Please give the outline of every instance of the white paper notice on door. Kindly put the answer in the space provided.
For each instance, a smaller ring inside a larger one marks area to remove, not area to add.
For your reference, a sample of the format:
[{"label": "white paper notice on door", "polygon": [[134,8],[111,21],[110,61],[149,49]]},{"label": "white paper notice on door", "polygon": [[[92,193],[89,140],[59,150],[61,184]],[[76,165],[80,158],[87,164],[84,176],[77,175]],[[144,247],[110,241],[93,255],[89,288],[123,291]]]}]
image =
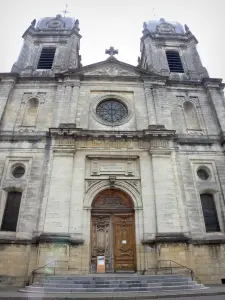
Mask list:
[{"label": "white paper notice on door", "polygon": [[98,256],[97,259],[97,264],[100,265],[104,265],[105,263],[105,257],[103,256]]},{"label": "white paper notice on door", "polygon": [[122,244],[126,244],[128,242],[126,240],[122,240]]}]

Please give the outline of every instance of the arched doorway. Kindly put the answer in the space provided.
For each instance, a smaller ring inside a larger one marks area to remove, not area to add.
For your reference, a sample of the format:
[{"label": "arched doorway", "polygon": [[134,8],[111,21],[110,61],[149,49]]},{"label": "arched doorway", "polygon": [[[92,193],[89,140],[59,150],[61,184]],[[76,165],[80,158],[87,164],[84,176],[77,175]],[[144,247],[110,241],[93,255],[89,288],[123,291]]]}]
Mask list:
[{"label": "arched doorway", "polygon": [[97,256],[104,255],[106,260],[106,272],[117,272],[136,271],[136,251],[135,232],[134,209],[132,199],[125,193],[116,189],[107,189],[98,194],[93,201],[92,205],[91,222],[91,272],[95,272],[97,264]]}]

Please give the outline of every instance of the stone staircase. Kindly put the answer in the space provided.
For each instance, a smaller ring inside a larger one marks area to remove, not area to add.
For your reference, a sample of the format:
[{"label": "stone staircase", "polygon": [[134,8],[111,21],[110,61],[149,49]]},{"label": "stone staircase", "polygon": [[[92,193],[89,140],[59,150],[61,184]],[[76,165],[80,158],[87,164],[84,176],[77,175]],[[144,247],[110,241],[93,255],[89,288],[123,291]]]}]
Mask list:
[{"label": "stone staircase", "polygon": [[42,281],[33,283],[32,285],[26,287],[22,292],[37,293],[83,293],[87,292],[96,293],[121,292],[129,292],[133,291],[138,292],[153,292],[164,291],[187,290],[196,290],[203,289],[204,285],[198,283],[190,278],[179,275],[137,275],[106,274],[102,275],[72,276],[48,276]]}]

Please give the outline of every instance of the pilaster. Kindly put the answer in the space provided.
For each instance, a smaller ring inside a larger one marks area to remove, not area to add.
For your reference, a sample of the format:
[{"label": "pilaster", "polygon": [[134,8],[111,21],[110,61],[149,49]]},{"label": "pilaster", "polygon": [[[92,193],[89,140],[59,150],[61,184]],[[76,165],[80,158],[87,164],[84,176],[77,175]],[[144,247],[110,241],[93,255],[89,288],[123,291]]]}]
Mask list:
[{"label": "pilaster", "polygon": [[154,178],[155,194],[156,209],[157,221],[157,235],[166,234],[172,234],[181,232],[181,228],[179,216],[179,212],[178,205],[176,197],[174,176],[173,172],[171,156],[171,151],[166,149],[161,150],[149,150],[152,157],[153,174]]},{"label": "pilaster", "polygon": [[153,87],[152,85],[148,83],[144,83],[145,95],[147,109],[148,121],[148,125],[155,125],[157,124],[156,119],[156,113],[154,100],[153,93]]},{"label": "pilaster", "polygon": [[[12,95],[14,90],[17,78],[17,76],[13,77],[10,76],[10,73],[8,77],[5,77],[5,76],[1,79],[0,83],[0,121],[2,121],[2,120],[6,105],[8,101]],[[1,74],[0,77],[1,78]]]}]

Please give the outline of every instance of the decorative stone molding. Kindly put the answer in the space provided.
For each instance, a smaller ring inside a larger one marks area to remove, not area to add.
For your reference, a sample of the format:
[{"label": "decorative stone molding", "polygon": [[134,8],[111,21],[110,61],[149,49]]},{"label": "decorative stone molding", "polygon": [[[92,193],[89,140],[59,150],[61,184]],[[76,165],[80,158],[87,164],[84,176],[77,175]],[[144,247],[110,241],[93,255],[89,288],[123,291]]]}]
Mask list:
[{"label": "decorative stone molding", "polygon": [[202,136],[197,135],[195,136],[183,135],[179,135],[177,141],[180,144],[197,145],[212,145],[214,142],[212,138],[211,140],[208,136],[200,135]]},{"label": "decorative stone molding", "polygon": [[[117,131],[109,130],[105,131],[97,130],[84,130],[80,128],[70,128],[64,124],[62,125],[65,127],[55,128],[50,128],[48,135],[54,137],[56,137],[55,141],[55,145],[60,146],[67,146],[72,145],[70,146],[92,147],[96,148],[100,147],[107,148],[133,148],[135,147],[148,149],[150,145],[151,141],[160,139],[161,140],[172,140],[176,137],[175,130],[168,130],[162,125],[155,125],[148,128],[142,131]],[[68,136],[68,138],[56,138],[60,136]]]},{"label": "decorative stone molding", "polygon": [[26,183],[23,182],[22,184],[20,183],[16,183],[11,185],[7,184],[7,182],[3,184],[2,189],[7,192],[21,192],[21,194],[24,190],[26,186]]},{"label": "decorative stone molding", "polygon": [[57,243],[74,244],[79,245],[84,244],[84,240],[85,239],[81,238],[81,234],[78,234],[78,236],[65,233],[43,233],[39,235],[41,236],[36,237],[36,241],[40,243]]},{"label": "decorative stone molding", "polygon": [[94,75],[113,76],[135,76],[140,75],[136,73],[129,70],[129,71],[122,68],[118,66],[114,65],[110,66],[107,66],[103,68],[98,69],[91,71],[88,72],[83,75]]},{"label": "decorative stone molding", "polygon": [[115,175],[110,175],[109,178],[109,182],[111,187],[115,185],[116,177]]},{"label": "decorative stone molding", "polygon": [[[123,191],[128,194],[133,201],[134,205],[134,209],[142,209],[142,202],[141,195],[134,186],[124,180],[116,180],[114,185],[113,188],[116,188]],[[90,187],[86,192],[84,199],[84,209],[91,209],[92,202],[96,195],[102,191],[106,189],[110,189],[111,187],[109,181],[110,180],[99,180],[99,181],[92,185]]]},{"label": "decorative stone molding", "polygon": [[36,127],[32,127],[20,126],[18,130],[18,132],[25,133],[34,133],[38,132],[38,129]]},{"label": "decorative stone molding", "polygon": [[91,159],[91,176],[108,175],[114,176],[117,175],[134,176],[135,162],[136,161],[126,158],[128,159],[122,159],[119,157],[112,157],[114,158],[107,157],[109,158],[101,159],[102,158],[96,159],[97,158]]},{"label": "decorative stone molding", "polygon": [[92,187],[94,185],[99,183],[101,181],[99,180],[86,180],[86,191],[88,191],[88,189]]},{"label": "decorative stone molding", "polygon": [[179,233],[174,232],[176,233],[160,233],[156,234],[154,238],[152,237],[145,236],[142,241],[142,244],[154,244],[159,242],[163,242],[176,243],[184,242],[186,243],[190,241],[190,237],[189,234],[181,233],[177,232]]},{"label": "decorative stone molding", "polygon": [[132,185],[139,193],[140,191],[140,181],[138,180],[125,180],[128,184]]},{"label": "decorative stone molding", "polygon": [[29,100],[33,98],[34,98],[38,99],[41,104],[45,102],[46,94],[46,92],[27,92],[23,94],[23,98],[22,99],[21,104],[24,104]]},{"label": "decorative stone molding", "polygon": [[160,23],[156,28],[156,32],[161,33],[176,33],[175,28],[173,25],[164,21],[165,22]]},{"label": "decorative stone molding", "polygon": [[[118,179],[116,176],[112,175],[110,176],[109,177],[109,186],[115,186],[115,182],[120,183],[118,182],[123,181],[128,184],[132,186],[132,188],[136,188],[135,189],[139,194],[140,192],[140,180],[138,179],[129,179],[131,180]],[[86,192],[92,187],[95,185],[99,185],[102,181],[106,181],[106,179],[98,180],[87,179],[85,182],[86,182]]]},{"label": "decorative stone molding", "polygon": [[204,135],[202,131],[203,130],[188,130],[187,128],[187,134],[193,136],[200,136]]},{"label": "decorative stone molding", "polygon": [[[118,93],[114,92],[109,94],[107,93],[103,95],[95,97],[92,101],[90,105],[90,111],[93,118],[94,119],[98,122],[104,125],[111,126],[118,126],[128,122],[131,118],[133,115],[133,110],[130,99],[126,99],[128,98],[122,96]],[[113,123],[104,120],[97,115],[96,111],[99,104],[104,101],[107,101],[107,99],[114,99],[119,102],[120,102],[125,106],[127,111],[127,115],[125,117],[118,121],[114,121],[116,122],[112,124]]]}]

